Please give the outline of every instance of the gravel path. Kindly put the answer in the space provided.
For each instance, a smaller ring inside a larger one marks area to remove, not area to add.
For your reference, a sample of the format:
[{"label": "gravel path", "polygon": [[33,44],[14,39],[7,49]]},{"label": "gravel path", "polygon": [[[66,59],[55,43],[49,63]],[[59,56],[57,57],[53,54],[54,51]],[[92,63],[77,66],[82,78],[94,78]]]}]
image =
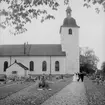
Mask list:
[{"label": "gravel path", "polygon": [[73,82],[67,86],[58,93],[51,97],[42,104],[43,105],[87,105],[87,99],[85,95],[86,93],[84,86],[84,83],[80,82]]}]

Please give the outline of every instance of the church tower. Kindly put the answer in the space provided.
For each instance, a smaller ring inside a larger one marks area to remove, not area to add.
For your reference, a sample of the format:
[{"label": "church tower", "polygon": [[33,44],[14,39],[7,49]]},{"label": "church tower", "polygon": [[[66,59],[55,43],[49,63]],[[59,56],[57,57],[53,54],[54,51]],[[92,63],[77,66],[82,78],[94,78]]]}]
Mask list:
[{"label": "church tower", "polygon": [[78,72],[79,72],[79,28],[80,28],[76,23],[76,21],[71,15],[72,10],[71,9],[69,5],[66,10],[66,18],[64,19],[63,24],[60,29],[61,39],[62,52],[63,51],[67,52],[66,53],[66,59],[65,63],[66,73],[72,74]]}]

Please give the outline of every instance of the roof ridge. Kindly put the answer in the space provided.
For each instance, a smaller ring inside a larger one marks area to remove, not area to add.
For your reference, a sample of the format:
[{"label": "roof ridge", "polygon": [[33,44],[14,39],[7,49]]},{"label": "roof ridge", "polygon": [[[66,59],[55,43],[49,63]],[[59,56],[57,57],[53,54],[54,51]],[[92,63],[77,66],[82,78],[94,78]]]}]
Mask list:
[{"label": "roof ridge", "polygon": [[16,64],[17,64],[21,67],[26,70],[28,70],[28,67],[27,67],[23,64],[19,62],[16,62]]},{"label": "roof ridge", "polygon": [[7,69],[13,65],[16,64],[23,68],[23,69],[28,70],[29,68],[25,66],[25,65],[21,63],[16,61],[17,62],[15,62],[10,65],[9,65]]},{"label": "roof ridge", "polygon": [[[4,45],[0,45],[1,46],[12,46],[15,45],[13,46],[20,45],[25,45],[23,44],[2,44]],[[28,45],[62,45],[60,44],[25,44]]]}]

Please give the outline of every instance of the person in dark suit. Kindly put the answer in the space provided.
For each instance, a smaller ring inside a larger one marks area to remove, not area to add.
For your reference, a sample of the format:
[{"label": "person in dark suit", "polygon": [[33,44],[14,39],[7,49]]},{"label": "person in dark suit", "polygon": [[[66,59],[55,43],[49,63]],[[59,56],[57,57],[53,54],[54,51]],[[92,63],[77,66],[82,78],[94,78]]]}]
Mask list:
[{"label": "person in dark suit", "polygon": [[78,73],[78,82],[81,78],[82,83],[83,82],[85,74],[83,72],[79,72],[81,73]]}]

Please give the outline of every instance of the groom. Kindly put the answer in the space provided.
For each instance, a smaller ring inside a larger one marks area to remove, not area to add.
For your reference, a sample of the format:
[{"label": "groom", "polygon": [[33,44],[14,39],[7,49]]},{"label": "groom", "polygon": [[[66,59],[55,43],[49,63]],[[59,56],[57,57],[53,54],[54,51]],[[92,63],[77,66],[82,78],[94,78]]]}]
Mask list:
[{"label": "groom", "polygon": [[85,76],[83,72],[79,72],[81,73],[78,73],[78,82],[81,78],[82,83],[84,79],[84,75]]}]

